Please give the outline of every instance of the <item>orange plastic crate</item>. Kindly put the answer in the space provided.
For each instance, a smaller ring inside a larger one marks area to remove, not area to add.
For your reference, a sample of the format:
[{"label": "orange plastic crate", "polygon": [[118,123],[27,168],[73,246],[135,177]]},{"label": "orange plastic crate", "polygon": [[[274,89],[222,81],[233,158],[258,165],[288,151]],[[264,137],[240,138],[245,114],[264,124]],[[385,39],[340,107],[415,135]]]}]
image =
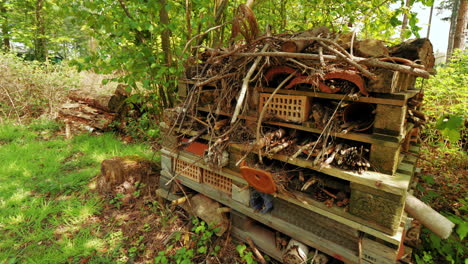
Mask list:
[{"label": "orange plastic crate", "polygon": [[179,159],[175,159],[173,160],[174,168],[174,172],[178,175],[184,176],[193,180],[197,182],[202,182],[202,168],[188,162]]},{"label": "orange plastic crate", "polygon": [[232,179],[229,178],[208,170],[203,170],[203,183],[204,183],[224,192],[229,194],[230,196],[232,193]]},{"label": "orange plastic crate", "polygon": [[[267,112],[273,115],[277,118],[287,121],[298,122],[303,122],[309,120],[310,108],[310,98],[306,96],[285,95],[279,94],[275,94],[272,99],[267,106]],[[261,112],[266,102],[272,94],[266,93],[261,93],[260,98],[259,111]]]}]

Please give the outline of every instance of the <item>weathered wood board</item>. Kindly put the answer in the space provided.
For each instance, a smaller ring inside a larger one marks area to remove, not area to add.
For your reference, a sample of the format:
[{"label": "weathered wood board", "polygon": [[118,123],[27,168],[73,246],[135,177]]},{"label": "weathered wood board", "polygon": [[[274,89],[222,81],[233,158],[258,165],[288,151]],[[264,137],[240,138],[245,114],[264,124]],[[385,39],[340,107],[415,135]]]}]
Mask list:
[{"label": "weathered wood board", "polygon": [[401,222],[401,219],[404,207],[405,196],[397,195],[359,184],[351,183],[351,193],[349,213],[350,213],[368,220],[373,221],[378,224],[389,228],[395,232],[398,228]]}]

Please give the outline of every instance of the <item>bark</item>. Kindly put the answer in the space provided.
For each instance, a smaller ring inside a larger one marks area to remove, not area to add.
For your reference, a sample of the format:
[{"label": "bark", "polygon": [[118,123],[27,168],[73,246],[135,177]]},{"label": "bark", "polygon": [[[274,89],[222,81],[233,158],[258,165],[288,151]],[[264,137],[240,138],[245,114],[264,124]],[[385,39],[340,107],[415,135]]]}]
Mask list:
[{"label": "bark", "polygon": [[[408,25],[408,13],[406,12],[405,12],[403,17],[401,29],[400,35],[400,39],[403,41],[405,39],[404,37],[406,29]],[[411,0],[406,0],[405,7],[408,9],[412,8],[411,7]],[[409,10],[407,11],[409,12]]]},{"label": "bark", "polygon": [[148,194],[155,191],[157,187],[158,177],[159,165],[142,157],[137,156],[114,157],[101,162],[101,172],[96,179],[96,187],[98,192],[105,194],[118,192],[131,195],[139,188],[143,190],[143,194]]},{"label": "bark", "polygon": [[356,51],[356,55],[364,57],[388,57],[389,53],[388,50],[384,44],[384,42],[380,40],[371,39],[368,39],[364,40],[358,41],[354,44],[354,48]]},{"label": "bark", "polygon": [[191,19],[192,5],[191,0],[186,0],[186,4],[185,2],[186,8],[186,22],[187,30],[186,41],[188,42],[192,37],[192,32]]},{"label": "bark", "polygon": [[452,11],[450,19],[450,26],[448,43],[447,52],[446,51],[447,55],[446,56],[448,60],[452,55],[453,51],[453,44],[455,35],[455,31],[459,6],[461,0],[455,0],[453,4]]},{"label": "bark", "polygon": [[307,256],[309,252],[309,248],[305,245],[293,239],[291,239],[288,244],[282,259],[284,264],[303,263],[307,263]]},{"label": "bark", "polygon": [[118,113],[122,110],[125,102],[126,96],[121,94],[107,95],[98,95],[84,92],[84,91],[79,90],[69,92],[68,98],[74,101],[84,103],[90,106],[107,112]]},{"label": "bark", "polygon": [[[166,28],[161,32],[161,42],[162,48],[164,55],[164,61],[167,67],[172,65],[172,52],[170,43],[170,39],[172,32],[168,27],[170,22],[168,13],[166,9],[167,1],[165,0],[159,0],[160,5],[159,16],[161,24]],[[164,107],[171,107],[173,104],[173,100],[174,100],[172,95],[168,93],[168,87],[164,87],[159,84],[158,90],[159,88],[159,93]],[[167,78],[171,78],[169,75]]]},{"label": "bark", "polygon": [[98,129],[101,131],[106,131],[110,129],[110,125],[115,119],[116,115],[111,113],[94,108],[85,104],[76,103],[74,104],[63,104],[59,110],[59,118],[65,121],[65,123],[70,123],[79,128],[86,128]]},{"label": "bark", "polygon": [[47,46],[47,40],[45,36],[46,31],[44,15],[44,8],[45,0],[37,0],[36,3],[35,9],[36,29],[35,40],[34,38],[35,46],[35,59],[39,61],[45,61],[47,58],[48,53]]},{"label": "bark", "polygon": [[285,52],[300,52],[302,51],[309,45],[314,41],[312,40],[307,40],[307,38],[312,37],[318,37],[321,35],[329,33],[328,27],[322,26],[310,30],[304,31],[300,33],[295,37],[300,39],[294,39],[294,38],[288,41],[283,42],[281,46],[281,50]]},{"label": "bark", "polygon": [[468,1],[466,0],[462,0],[459,7],[458,11],[456,28],[455,29],[454,41],[453,46],[453,50],[457,49],[464,50],[465,38],[465,31],[467,27],[468,17]]},{"label": "bark", "polygon": [[429,17],[428,26],[426,38],[428,38],[429,39],[431,27],[432,25],[432,20],[434,7],[434,3],[431,7]]},{"label": "bark", "polygon": [[161,7],[159,11],[159,16],[161,24],[166,28],[162,31],[161,36],[162,49],[164,53],[165,62],[169,67],[172,63],[172,56],[170,42],[171,31],[168,27],[170,22],[168,13],[166,9],[167,1],[165,0],[159,0],[160,5]]},{"label": "bark", "polygon": [[413,39],[392,47],[390,49],[390,55],[394,57],[399,57],[407,59],[413,61],[419,61],[422,65],[426,66],[426,69],[432,69],[434,65],[435,61],[435,57],[434,57],[432,44],[430,42],[427,38],[421,38],[419,39]]}]

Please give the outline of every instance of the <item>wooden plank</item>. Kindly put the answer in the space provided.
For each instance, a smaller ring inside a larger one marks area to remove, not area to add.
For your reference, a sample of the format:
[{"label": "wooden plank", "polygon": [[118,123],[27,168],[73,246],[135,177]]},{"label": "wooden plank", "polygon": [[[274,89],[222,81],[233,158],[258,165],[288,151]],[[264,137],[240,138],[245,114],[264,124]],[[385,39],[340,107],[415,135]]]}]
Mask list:
[{"label": "wooden plank", "polygon": [[[389,234],[392,230],[383,227],[359,217],[353,215],[341,208],[336,207],[328,208],[323,204],[308,197],[304,194],[300,192],[292,192],[297,199],[295,199],[289,196],[281,194],[277,194],[277,197],[289,202],[293,203],[306,209],[330,218],[346,225],[357,230],[367,233],[390,243],[397,245],[401,242],[401,239],[403,228],[398,229],[395,235],[391,235]],[[227,169],[223,169],[224,175],[231,175],[231,178],[239,181],[243,181],[247,184],[240,174],[240,173]]]},{"label": "wooden plank", "polygon": [[[401,136],[390,136],[382,134],[373,134],[355,133],[351,132],[347,133],[342,133],[334,132],[330,135],[337,137],[352,140],[368,143],[374,144],[378,144],[386,146],[395,146],[399,145],[404,138]],[[286,127],[314,133],[319,134],[323,131],[317,128],[301,125],[283,122],[273,121],[264,121],[263,123],[271,125]],[[239,118],[252,121],[257,121],[257,117],[246,115],[239,115]],[[198,107],[197,110],[205,112],[209,112],[212,110],[207,107]],[[217,111],[216,114],[227,116],[232,116],[231,114],[223,111]]]},{"label": "wooden plank", "polygon": [[377,105],[376,112],[375,120],[373,128],[374,132],[402,137],[406,136],[405,132],[405,126],[407,107],[406,105],[402,106],[381,105]]},{"label": "wooden plank", "polygon": [[297,240],[329,255],[347,263],[358,263],[358,256],[353,252],[336,244],[317,236],[316,235],[288,223],[283,220],[274,217],[269,214],[261,214],[254,211],[254,209],[246,207],[243,205],[234,201],[224,193],[192,181],[186,178],[182,177],[179,179],[182,184],[219,202],[251,218],[283,233]]},{"label": "wooden plank", "polygon": [[[420,91],[418,90],[409,90],[405,92],[400,93],[388,94],[376,94],[372,97],[366,97],[362,96],[358,99],[352,98],[346,95],[340,94],[333,94],[311,91],[306,91],[287,89],[281,89],[276,93],[291,95],[304,95],[312,97],[316,97],[328,99],[342,100],[362,102],[369,103],[382,104],[389,105],[402,106],[406,105],[406,100],[412,97]],[[271,93],[276,89],[272,88],[265,88],[259,87],[256,89],[260,92],[266,92]]]},{"label": "wooden plank", "polygon": [[381,226],[389,228],[391,230],[396,234],[396,232],[400,226],[406,195],[398,195],[386,192],[351,182],[351,194],[349,206],[349,212],[352,214],[376,223]]},{"label": "wooden plank", "polygon": [[[403,231],[403,227],[398,228],[397,232],[393,235],[387,234],[390,230],[391,229],[383,228],[376,224],[356,216],[352,215],[343,209],[337,207],[327,208],[324,204],[314,200],[308,197],[304,194],[299,192],[293,192],[297,199],[292,198],[278,193],[278,197],[287,201],[293,203],[302,207],[308,210],[313,211],[322,215],[330,218],[346,225],[352,228],[366,233],[372,235],[392,244],[396,245],[400,244]],[[386,233],[380,232],[385,231]]]},{"label": "wooden plank", "polygon": [[258,247],[260,250],[268,255],[281,263],[283,261],[282,258],[282,253],[280,254],[279,255],[278,250],[270,250],[268,246],[263,243],[259,240],[255,239],[255,236],[251,236],[253,235],[248,232],[245,232],[241,229],[237,227],[233,226],[232,228],[231,226],[231,233],[235,238],[244,242],[247,243],[247,237],[250,237],[254,243],[256,247]]},{"label": "wooden plank", "polygon": [[[275,154],[272,158],[281,161],[304,168],[308,168],[339,178],[353,182],[359,183],[370,187],[397,194],[404,195],[408,189],[410,176],[401,173],[397,173],[393,176],[371,171],[365,171],[360,174],[356,172],[342,170],[337,168],[329,167],[330,168],[325,167],[315,166],[312,161],[298,158],[294,159],[288,156],[279,154]],[[248,152],[248,147],[238,144],[231,144],[231,146]]]},{"label": "wooden plank", "polygon": [[364,237],[362,240],[362,258],[370,263],[379,264],[395,264],[397,260],[398,253],[398,249],[389,248],[383,244],[379,243],[368,238]]},{"label": "wooden plank", "polygon": [[400,162],[400,155],[401,145],[394,147],[389,147],[375,144],[371,144],[370,157],[369,161],[373,168],[378,171],[386,174],[393,175],[397,168]]}]

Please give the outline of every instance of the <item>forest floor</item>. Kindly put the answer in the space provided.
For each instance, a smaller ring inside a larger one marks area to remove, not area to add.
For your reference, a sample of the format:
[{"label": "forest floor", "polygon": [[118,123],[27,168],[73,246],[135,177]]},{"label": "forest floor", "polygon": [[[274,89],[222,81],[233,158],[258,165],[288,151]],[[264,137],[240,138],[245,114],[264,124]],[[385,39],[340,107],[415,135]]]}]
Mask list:
[{"label": "forest floor", "polygon": [[[159,158],[148,144],[125,144],[117,135],[110,133],[95,135],[84,134],[66,140],[62,125],[49,121],[37,121],[25,126],[6,124],[0,125],[0,162],[2,169],[0,176],[0,251],[0,263],[155,263],[172,263],[190,260],[194,263],[253,263],[254,257],[247,247],[234,241],[226,234],[220,238],[216,237],[213,231],[185,212],[151,195],[144,196],[136,190],[131,200],[122,199],[118,194],[103,196],[96,191],[93,179],[99,174],[100,164],[103,160],[116,156],[138,155],[158,163]],[[424,171],[417,187],[418,196],[423,200],[455,221],[465,216],[467,211],[466,192],[468,169],[465,155],[457,155],[424,145],[420,165]],[[441,250],[455,250],[454,255],[464,254],[463,244],[453,240],[443,243],[427,231],[422,233],[430,243],[451,246]],[[450,263],[450,261],[430,259],[429,263]],[[421,248],[421,262],[425,256],[424,252],[430,248]],[[460,224],[458,232],[465,232]],[[153,184],[159,184],[156,177]]]},{"label": "forest floor", "polygon": [[[2,169],[0,178],[0,263],[154,263],[160,252],[159,263],[171,263],[190,259],[198,263],[228,263],[243,262],[236,251],[236,247],[227,234],[220,238],[215,236],[213,231],[181,210],[150,195],[146,196],[140,195],[139,190],[135,191],[131,200],[126,200],[118,195],[102,196],[95,189],[94,178],[99,174],[100,164],[102,160],[116,156],[139,155],[158,163],[159,157],[146,144],[125,144],[114,134],[108,133],[96,136],[86,134],[77,136],[71,139],[65,139],[64,132],[58,124],[53,122],[40,123],[36,122],[26,126],[0,124],[0,162]],[[194,242],[199,252],[181,252],[179,248],[194,248]],[[247,252],[241,252],[245,259],[252,258]],[[158,185],[158,177],[154,178],[154,184]]]}]

